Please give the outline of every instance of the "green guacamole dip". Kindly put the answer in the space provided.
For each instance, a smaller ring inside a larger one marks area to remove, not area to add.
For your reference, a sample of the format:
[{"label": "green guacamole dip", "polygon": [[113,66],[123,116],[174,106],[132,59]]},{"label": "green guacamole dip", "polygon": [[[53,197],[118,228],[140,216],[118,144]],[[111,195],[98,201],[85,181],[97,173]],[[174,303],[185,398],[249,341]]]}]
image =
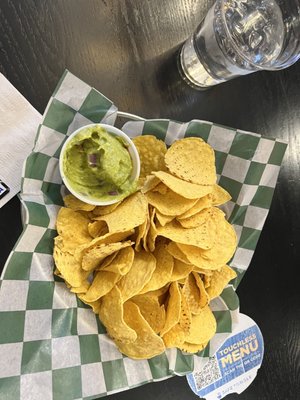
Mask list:
[{"label": "green guacamole dip", "polygon": [[63,170],[69,184],[74,190],[82,195],[92,197],[94,200],[107,201],[124,198],[136,190],[136,182],[132,182],[130,178],[133,168],[132,161],[125,142],[121,138],[109,133],[103,128],[99,126],[85,128],[80,132],[67,144],[63,158]]}]

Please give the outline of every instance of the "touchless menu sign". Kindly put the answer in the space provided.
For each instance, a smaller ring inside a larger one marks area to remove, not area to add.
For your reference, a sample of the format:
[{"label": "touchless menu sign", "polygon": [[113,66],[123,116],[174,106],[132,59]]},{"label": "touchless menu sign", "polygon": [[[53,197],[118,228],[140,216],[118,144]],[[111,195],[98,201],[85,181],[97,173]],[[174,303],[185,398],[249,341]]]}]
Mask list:
[{"label": "touchless menu sign", "polygon": [[9,188],[4,182],[0,180],[0,199],[1,199],[8,193],[10,189]]},{"label": "touchless menu sign", "polygon": [[201,370],[195,371],[187,376],[188,382],[193,391],[200,397],[209,400],[214,400],[221,399],[231,393],[241,393],[247,388],[254,379],[262,362],[264,349],[263,340],[260,330],[253,320],[245,315],[240,314],[240,321],[238,326],[231,335],[219,349],[213,357],[211,357]]}]

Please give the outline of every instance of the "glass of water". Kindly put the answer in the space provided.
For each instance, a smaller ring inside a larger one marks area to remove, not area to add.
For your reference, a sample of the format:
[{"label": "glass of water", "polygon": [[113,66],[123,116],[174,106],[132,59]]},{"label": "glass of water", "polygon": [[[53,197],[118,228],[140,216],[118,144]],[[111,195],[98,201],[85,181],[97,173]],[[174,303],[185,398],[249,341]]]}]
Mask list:
[{"label": "glass of water", "polygon": [[195,33],[186,41],[181,50],[179,60],[179,67],[182,77],[192,86],[199,89],[209,87],[239,76],[244,75],[260,70],[277,70],[285,68],[296,62],[300,56],[300,0],[217,0],[198,27]]}]

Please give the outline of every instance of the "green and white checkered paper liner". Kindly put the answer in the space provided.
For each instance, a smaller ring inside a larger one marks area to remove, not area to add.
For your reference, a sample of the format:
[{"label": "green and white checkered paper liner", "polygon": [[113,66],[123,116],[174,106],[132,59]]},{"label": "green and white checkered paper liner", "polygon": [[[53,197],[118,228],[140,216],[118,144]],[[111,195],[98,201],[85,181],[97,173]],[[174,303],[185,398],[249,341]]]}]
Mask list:
[{"label": "green and white checkered paper liner", "polygon": [[[175,349],[169,349],[163,354],[148,360],[136,361],[122,355],[106,334],[103,326],[93,312],[70,292],[62,281],[53,276],[53,239],[56,235],[55,224],[57,212],[63,204],[62,197],[65,191],[58,169],[58,159],[61,147],[67,135],[82,126],[94,122],[116,123],[117,108],[103,95],[66,70],[48,104],[38,131],[34,148],[24,165],[21,198],[25,211],[25,228],[7,261],[0,282],[0,400],[44,400],[93,399],[154,381],[165,379],[174,375],[184,375],[204,364],[231,332],[238,319],[238,300],[232,285],[228,286],[219,298],[210,303],[217,321],[217,333],[205,350],[195,355],[185,354]],[[238,273],[235,288],[248,267],[269,209],[275,185],[286,146],[283,142],[197,120],[186,123],[164,120],[149,120],[140,122],[127,122],[122,129],[131,137],[142,134],[154,134],[169,145],[177,138],[192,136],[203,137],[215,150],[219,183],[231,193],[232,199],[224,208],[230,221],[235,227],[239,240],[238,248],[230,264]]]}]

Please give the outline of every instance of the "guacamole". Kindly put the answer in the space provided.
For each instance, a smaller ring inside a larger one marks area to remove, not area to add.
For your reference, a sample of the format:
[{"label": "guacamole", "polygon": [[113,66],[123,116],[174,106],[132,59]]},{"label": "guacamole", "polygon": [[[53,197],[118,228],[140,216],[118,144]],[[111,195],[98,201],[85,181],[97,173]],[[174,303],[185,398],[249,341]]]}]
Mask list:
[{"label": "guacamole", "polygon": [[131,158],[125,142],[119,137],[109,133],[103,128],[99,126],[85,128],[81,131],[67,144],[63,158],[63,171],[69,184],[74,190],[82,195],[87,196],[95,200],[106,201],[124,198],[136,190],[136,182],[132,182],[131,177],[133,167]]}]

